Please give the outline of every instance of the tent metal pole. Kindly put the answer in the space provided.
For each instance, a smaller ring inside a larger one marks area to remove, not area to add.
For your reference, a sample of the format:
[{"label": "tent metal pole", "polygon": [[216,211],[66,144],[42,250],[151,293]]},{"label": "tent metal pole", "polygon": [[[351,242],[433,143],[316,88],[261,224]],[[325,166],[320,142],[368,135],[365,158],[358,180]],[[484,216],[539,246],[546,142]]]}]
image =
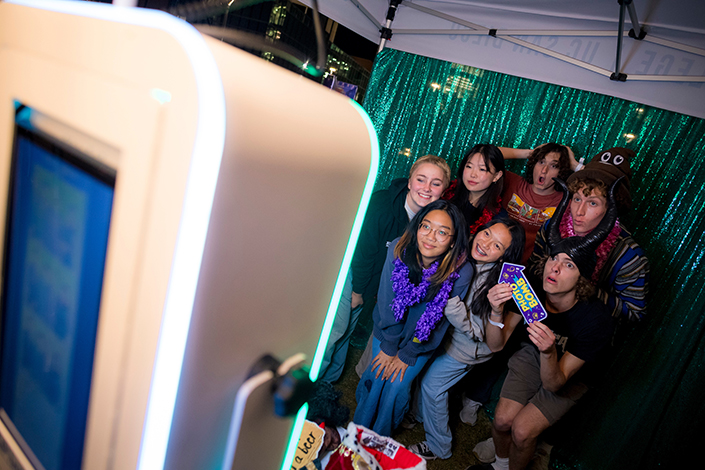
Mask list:
[{"label": "tent metal pole", "polygon": [[634,39],[638,40],[642,40],[647,34],[645,30],[640,26],[637,14],[633,0],[624,0],[625,5],[626,4],[632,25],[632,28],[629,32],[629,36]]},{"label": "tent metal pole", "polygon": [[391,25],[395,17],[396,12],[398,7],[402,0],[390,0],[390,2],[386,18],[386,22],[384,26],[380,29],[380,41],[377,53],[381,52],[383,50],[387,40],[391,39],[393,33],[391,29]]},{"label": "tent metal pole", "polygon": [[406,1],[403,1],[404,5],[408,7],[416,10],[460,25],[465,26],[472,29],[482,31],[485,35],[489,30],[489,28],[475,24],[453,16],[428,8]]},{"label": "tent metal pole", "polygon": [[705,57],[705,49],[695,47],[660,38],[654,37],[653,35],[649,35],[645,41],[671,48],[698,55]]},{"label": "tent metal pole", "polygon": [[[698,55],[705,56],[705,49],[694,47],[655,37],[650,35],[646,39],[647,33],[639,24],[633,0],[617,0],[620,6],[619,31],[589,30],[570,31],[562,30],[494,30],[412,3],[407,0],[390,0],[390,10],[392,10],[392,3],[401,4],[433,16],[444,19],[470,29],[395,29],[394,34],[435,35],[461,35],[476,36],[489,34],[493,36],[524,47],[579,67],[608,77],[612,80],[626,81],[628,75],[621,72],[621,57],[623,38],[626,34],[624,30],[625,7],[629,14],[633,29],[629,31],[628,36],[638,40],[645,39],[649,42]],[[617,45],[615,73],[605,69],[517,38],[511,36],[534,36],[557,36],[612,37],[617,36]],[[648,75],[629,75],[630,80],[649,81],[705,82],[704,76]],[[388,38],[382,38],[378,52],[382,50],[386,41],[391,37],[391,23],[395,17],[393,13],[390,18],[388,12],[388,19],[381,31],[388,30]],[[640,31],[638,36],[633,32]],[[350,0],[356,4],[357,0]]]},{"label": "tent metal pole", "polygon": [[375,25],[378,29],[381,28],[381,25],[373,15],[357,0],[350,0],[367,18],[371,23]]},{"label": "tent metal pole", "polygon": [[678,82],[701,83],[705,83],[705,77],[701,76],[686,76],[664,75],[637,75],[631,74],[628,79],[631,81],[637,80],[642,81],[659,81]]},{"label": "tent metal pole", "polygon": [[[616,37],[617,33],[613,31],[590,30],[498,30],[495,34],[497,37],[504,36],[545,36],[556,37],[560,36],[575,37]],[[395,28],[394,33],[399,34],[439,35],[458,35],[481,36],[488,35],[488,29],[481,30],[461,29],[401,29]]]},{"label": "tent metal pole", "polygon": [[551,50],[514,37],[502,36],[501,39],[516,44],[557,59],[604,76],[610,76],[610,71],[608,70],[571,57],[565,54],[556,52]]},{"label": "tent metal pole", "polygon": [[626,81],[627,75],[622,73],[621,72],[621,57],[623,37],[624,33],[625,5],[623,0],[617,0],[620,6],[619,19],[619,28],[617,38],[616,61],[615,68],[615,72],[610,75],[610,80],[617,81]]},{"label": "tent metal pole", "polygon": [[391,20],[387,20],[385,24],[380,31],[380,41],[378,47],[377,53],[381,52],[384,48],[387,40],[391,38],[392,34],[391,26],[392,22]]}]

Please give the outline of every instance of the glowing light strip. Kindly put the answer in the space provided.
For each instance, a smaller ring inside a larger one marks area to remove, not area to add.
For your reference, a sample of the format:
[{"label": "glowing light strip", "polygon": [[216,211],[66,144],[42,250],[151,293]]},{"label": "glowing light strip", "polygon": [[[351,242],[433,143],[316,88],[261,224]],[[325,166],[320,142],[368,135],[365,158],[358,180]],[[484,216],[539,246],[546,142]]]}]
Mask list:
[{"label": "glowing light strip", "polygon": [[354,101],[349,100],[361,116],[368,130],[371,145],[370,168],[357,213],[351,231],[349,240],[327,312],[322,331],[313,359],[309,378],[314,382],[318,377],[323,357],[332,328],[338,306],[347,275],[358,239],[364,218],[373,189],[379,165],[379,145],[376,132],[369,117],[362,107]]},{"label": "glowing light strip", "polygon": [[[290,470],[293,466],[293,458],[294,460],[296,450],[303,427],[305,423],[305,419],[309,409],[308,403],[305,403],[298,412],[293,425],[282,466],[280,470]],[[231,469],[223,469],[227,470]]]},{"label": "glowing light strip", "polygon": [[[360,115],[367,128],[371,147],[370,168],[357,213],[352,227],[351,233],[328,309],[319,341],[314,356],[309,377],[314,382],[318,377],[323,357],[329,338],[344,285],[361,229],[373,189],[379,166],[379,144],[375,129],[368,115],[362,107],[353,100],[348,100]],[[295,452],[307,412],[309,404],[305,404],[299,411],[296,417],[281,469],[287,470],[291,468]]]},{"label": "glowing light strip", "polygon": [[183,48],[192,63],[198,94],[198,119],[190,169],[185,192],[183,209],[165,304],[140,451],[138,469],[151,470],[163,469],[186,342],[211,209],[224,146],[225,130],[225,108],[223,87],[217,65],[201,35],[186,23],[160,11],[143,9],[115,7],[98,3],[32,0],[8,0],[8,2],[29,7],[161,30],[171,35]]}]

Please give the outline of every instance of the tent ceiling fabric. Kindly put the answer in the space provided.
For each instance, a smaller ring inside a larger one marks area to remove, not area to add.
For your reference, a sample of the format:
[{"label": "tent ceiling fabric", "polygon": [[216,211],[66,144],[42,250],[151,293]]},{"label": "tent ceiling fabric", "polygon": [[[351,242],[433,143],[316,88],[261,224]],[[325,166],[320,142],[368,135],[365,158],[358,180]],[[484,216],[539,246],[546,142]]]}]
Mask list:
[{"label": "tent ceiling fabric", "polygon": [[[626,36],[632,27],[629,12],[625,9],[620,71],[628,76],[626,82],[610,80],[609,75],[615,71],[620,10],[617,0],[549,0],[528,2],[524,0],[496,0],[489,2],[465,0],[404,0],[399,6],[391,28],[394,36],[384,46],[404,51],[517,76],[600,93],[698,117],[705,118],[705,0],[633,0],[639,23],[648,33],[642,42]],[[379,30],[386,21],[389,0],[318,0],[320,12],[374,42],[379,43]],[[489,29],[497,29],[497,38],[487,35]],[[690,81],[672,81],[680,77]]]}]

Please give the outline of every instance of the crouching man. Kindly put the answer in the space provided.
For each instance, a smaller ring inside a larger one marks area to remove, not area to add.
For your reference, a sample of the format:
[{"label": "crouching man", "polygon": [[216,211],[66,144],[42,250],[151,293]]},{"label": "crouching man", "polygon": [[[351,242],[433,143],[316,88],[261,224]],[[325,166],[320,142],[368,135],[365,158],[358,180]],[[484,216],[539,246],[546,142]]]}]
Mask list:
[{"label": "crouching man", "polygon": [[[592,377],[599,368],[600,360],[610,342],[613,329],[613,320],[604,304],[593,297],[594,288],[588,279],[595,268],[596,259],[595,250],[609,234],[615,223],[617,215],[613,194],[615,185],[609,191],[609,207],[600,224],[584,237],[576,236],[561,239],[559,222],[568,204],[568,190],[547,228],[548,245],[550,256],[545,263],[541,280],[532,280],[544,302],[548,315],[542,322],[534,322],[525,327],[526,336],[520,349],[509,360],[509,371],[503,386],[495,413],[492,432],[496,451],[496,458],[494,464],[476,465],[469,469],[521,470],[525,468],[533,456],[537,440],[540,434],[559,420],[586,392]],[[500,283],[487,294],[496,316],[502,315],[502,323],[513,322],[517,314],[505,311],[504,304],[511,299],[511,286]]]}]

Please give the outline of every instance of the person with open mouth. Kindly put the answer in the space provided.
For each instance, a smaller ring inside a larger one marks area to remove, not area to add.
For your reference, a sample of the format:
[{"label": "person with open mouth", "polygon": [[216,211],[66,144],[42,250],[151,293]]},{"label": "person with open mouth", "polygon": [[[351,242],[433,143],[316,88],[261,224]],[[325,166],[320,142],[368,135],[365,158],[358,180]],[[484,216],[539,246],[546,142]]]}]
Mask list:
[{"label": "person with open mouth", "polygon": [[537,233],[541,227],[553,214],[557,205],[561,199],[562,193],[555,187],[553,178],[559,178],[565,181],[580,164],[576,161],[570,148],[556,143],[545,143],[533,149],[500,148],[505,159],[528,158],[523,177],[510,171],[505,171],[505,181],[502,199],[502,205],[512,219],[516,220],[524,227],[526,234],[526,242],[521,262],[525,264],[532,253]]},{"label": "person with open mouth", "polygon": [[[521,347],[509,359],[509,370],[501,391],[492,426],[493,441],[495,448],[494,462],[471,466],[466,470],[521,470],[526,468],[534,455],[539,436],[558,422],[589,390],[602,379],[607,368],[607,351],[611,341],[615,322],[606,305],[595,297],[595,287],[590,280],[598,262],[597,250],[617,225],[617,205],[614,198],[615,188],[620,182],[621,178],[614,181],[606,193],[605,209],[597,222],[588,233],[563,238],[559,226],[571,199],[568,189],[562,181],[563,196],[554,216],[547,224],[546,229],[548,258],[544,258],[528,278],[537,288],[537,295],[546,308],[547,316],[540,321],[531,322],[521,329]],[[503,308],[512,297],[511,289],[490,291],[490,304],[503,324],[520,321],[521,316]]]}]

